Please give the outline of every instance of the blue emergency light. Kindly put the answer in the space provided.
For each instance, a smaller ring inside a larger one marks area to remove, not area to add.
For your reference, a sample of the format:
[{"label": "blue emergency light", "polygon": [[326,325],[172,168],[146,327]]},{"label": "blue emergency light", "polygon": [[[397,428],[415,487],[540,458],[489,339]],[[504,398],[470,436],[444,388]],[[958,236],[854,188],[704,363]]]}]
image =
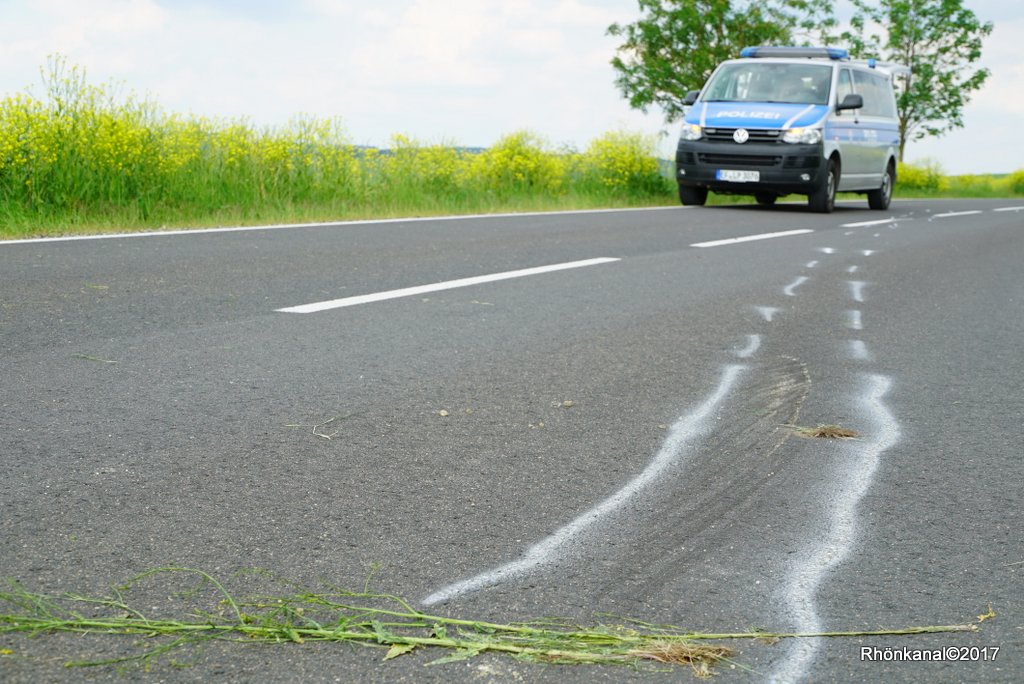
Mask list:
[{"label": "blue emergency light", "polygon": [[817,47],[771,46],[760,46],[756,47],[749,47],[742,49],[740,56],[744,58],[768,58],[772,57],[781,58],[825,58],[835,60],[848,60],[850,56],[848,50],[839,48]]}]

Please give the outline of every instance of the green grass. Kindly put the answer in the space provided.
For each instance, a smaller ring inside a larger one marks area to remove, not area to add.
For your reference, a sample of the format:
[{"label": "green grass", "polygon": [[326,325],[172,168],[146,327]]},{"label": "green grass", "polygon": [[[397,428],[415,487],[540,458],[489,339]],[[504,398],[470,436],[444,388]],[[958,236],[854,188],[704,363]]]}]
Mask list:
[{"label": "green grass", "polygon": [[[0,593],[0,636],[19,634],[34,637],[31,644],[46,649],[40,637],[57,634],[96,635],[125,638],[131,650],[118,657],[96,659],[85,655],[66,661],[65,667],[140,665],[148,670],[166,657],[170,666],[178,664],[171,654],[210,641],[291,645],[297,649],[308,643],[328,642],[381,648],[384,661],[410,654],[422,654],[421,664],[438,665],[489,653],[549,664],[654,666],[685,667],[702,676],[723,663],[743,667],[733,659],[733,649],[716,642],[743,640],[769,644],[786,638],[887,636],[979,630],[974,624],[812,634],[774,633],[758,630],[709,634],[606,615],[614,621],[585,626],[559,619],[504,623],[421,612],[401,597],[368,591],[350,591],[332,586],[312,590],[264,571],[250,570],[235,574],[232,580],[250,590],[245,599],[219,580],[202,570],[167,567],[146,571],[111,589],[107,596],[89,596],[72,593],[53,595],[33,591],[10,579]],[[0,657],[26,657],[7,647],[0,650]],[[977,621],[993,617],[992,609]]]}]

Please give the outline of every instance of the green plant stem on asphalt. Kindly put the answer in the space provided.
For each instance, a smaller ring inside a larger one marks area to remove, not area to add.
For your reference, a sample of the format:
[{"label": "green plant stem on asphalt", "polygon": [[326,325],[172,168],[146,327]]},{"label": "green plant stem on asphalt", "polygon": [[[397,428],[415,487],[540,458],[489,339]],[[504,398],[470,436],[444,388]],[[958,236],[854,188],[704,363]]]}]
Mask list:
[{"label": "green plant stem on asphalt", "polygon": [[[976,624],[912,627],[888,630],[805,633],[755,631],[712,633],[695,632],[672,626],[619,619],[623,624],[600,624],[585,628],[563,620],[502,623],[423,613],[398,596],[368,592],[351,592],[329,586],[326,592],[311,591],[258,570],[237,574],[238,579],[250,574],[283,582],[292,590],[281,595],[260,594],[239,600],[220,581],[202,570],[168,567],[149,570],[112,589],[110,596],[91,597],[68,593],[57,596],[31,592],[12,579],[0,594],[0,635],[21,633],[33,636],[61,633],[113,635],[143,635],[163,640],[132,655],[103,660],[75,660],[65,663],[68,667],[142,662],[148,668],[173,650],[210,641],[279,643],[336,642],[387,647],[385,661],[415,651],[445,651],[449,653],[426,664],[433,665],[465,659],[484,653],[503,654],[534,662],[573,664],[641,665],[645,663],[688,666],[698,674],[709,674],[714,666],[733,662],[731,648],[707,642],[729,640],[774,640],[790,638],[888,636],[976,631]],[[173,594],[189,603],[173,608],[188,617],[148,616],[128,601],[126,593],[159,587],[158,593],[167,596],[167,584],[186,580],[195,585]]]}]

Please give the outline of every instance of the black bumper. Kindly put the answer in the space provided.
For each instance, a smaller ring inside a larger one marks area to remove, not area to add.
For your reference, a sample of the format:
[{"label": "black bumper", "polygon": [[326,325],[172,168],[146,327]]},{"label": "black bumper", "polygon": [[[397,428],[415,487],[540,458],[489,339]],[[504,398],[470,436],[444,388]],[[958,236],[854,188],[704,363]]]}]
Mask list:
[{"label": "black bumper", "polygon": [[[823,145],[792,145],[784,143],[750,143],[742,145],[730,142],[679,141],[676,157],[676,180],[681,185],[704,187],[722,193],[753,195],[764,192],[778,194],[809,194],[824,182],[828,163],[823,157]],[[758,171],[760,180],[756,182],[729,182],[716,179],[716,173],[721,170]]]}]

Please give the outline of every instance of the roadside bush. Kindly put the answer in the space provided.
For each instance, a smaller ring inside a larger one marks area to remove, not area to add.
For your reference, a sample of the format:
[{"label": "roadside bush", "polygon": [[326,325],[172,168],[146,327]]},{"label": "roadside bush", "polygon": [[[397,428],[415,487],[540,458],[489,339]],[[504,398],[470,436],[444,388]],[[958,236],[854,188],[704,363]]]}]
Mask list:
[{"label": "roadside bush", "polygon": [[925,160],[924,165],[914,165],[902,163],[898,164],[897,175],[897,188],[929,192],[939,192],[943,190],[944,180],[942,169],[938,163],[930,160]]},{"label": "roadside bush", "polygon": [[543,140],[535,134],[527,131],[518,131],[502,137],[490,148],[474,156],[467,170],[472,178],[467,180],[480,183],[485,188],[501,196],[506,196],[511,193],[529,191],[550,194],[559,194],[565,187],[567,166],[565,160],[548,151]]},{"label": "roadside bush", "polygon": [[966,174],[964,175],[952,176],[945,179],[948,188],[957,194],[967,196],[985,197],[994,196],[997,192],[993,177],[989,175]]},{"label": "roadside bush", "polygon": [[1007,188],[1011,194],[1024,195],[1024,168],[1013,172],[1008,175],[1005,180]]},{"label": "roadside bush", "polygon": [[381,166],[387,186],[392,192],[403,193],[414,193],[438,196],[452,196],[460,194],[462,169],[467,165],[464,154],[451,145],[424,145],[417,141],[404,135],[397,134],[392,136],[389,154],[381,158]]},{"label": "roadside bush", "polygon": [[628,195],[647,195],[662,194],[673,191],[661,173],[655,154],[656,139],[641,134],[620,131],[607,133],[591,142],[583,156],[580,165],[584,180],[588,185]]}]

